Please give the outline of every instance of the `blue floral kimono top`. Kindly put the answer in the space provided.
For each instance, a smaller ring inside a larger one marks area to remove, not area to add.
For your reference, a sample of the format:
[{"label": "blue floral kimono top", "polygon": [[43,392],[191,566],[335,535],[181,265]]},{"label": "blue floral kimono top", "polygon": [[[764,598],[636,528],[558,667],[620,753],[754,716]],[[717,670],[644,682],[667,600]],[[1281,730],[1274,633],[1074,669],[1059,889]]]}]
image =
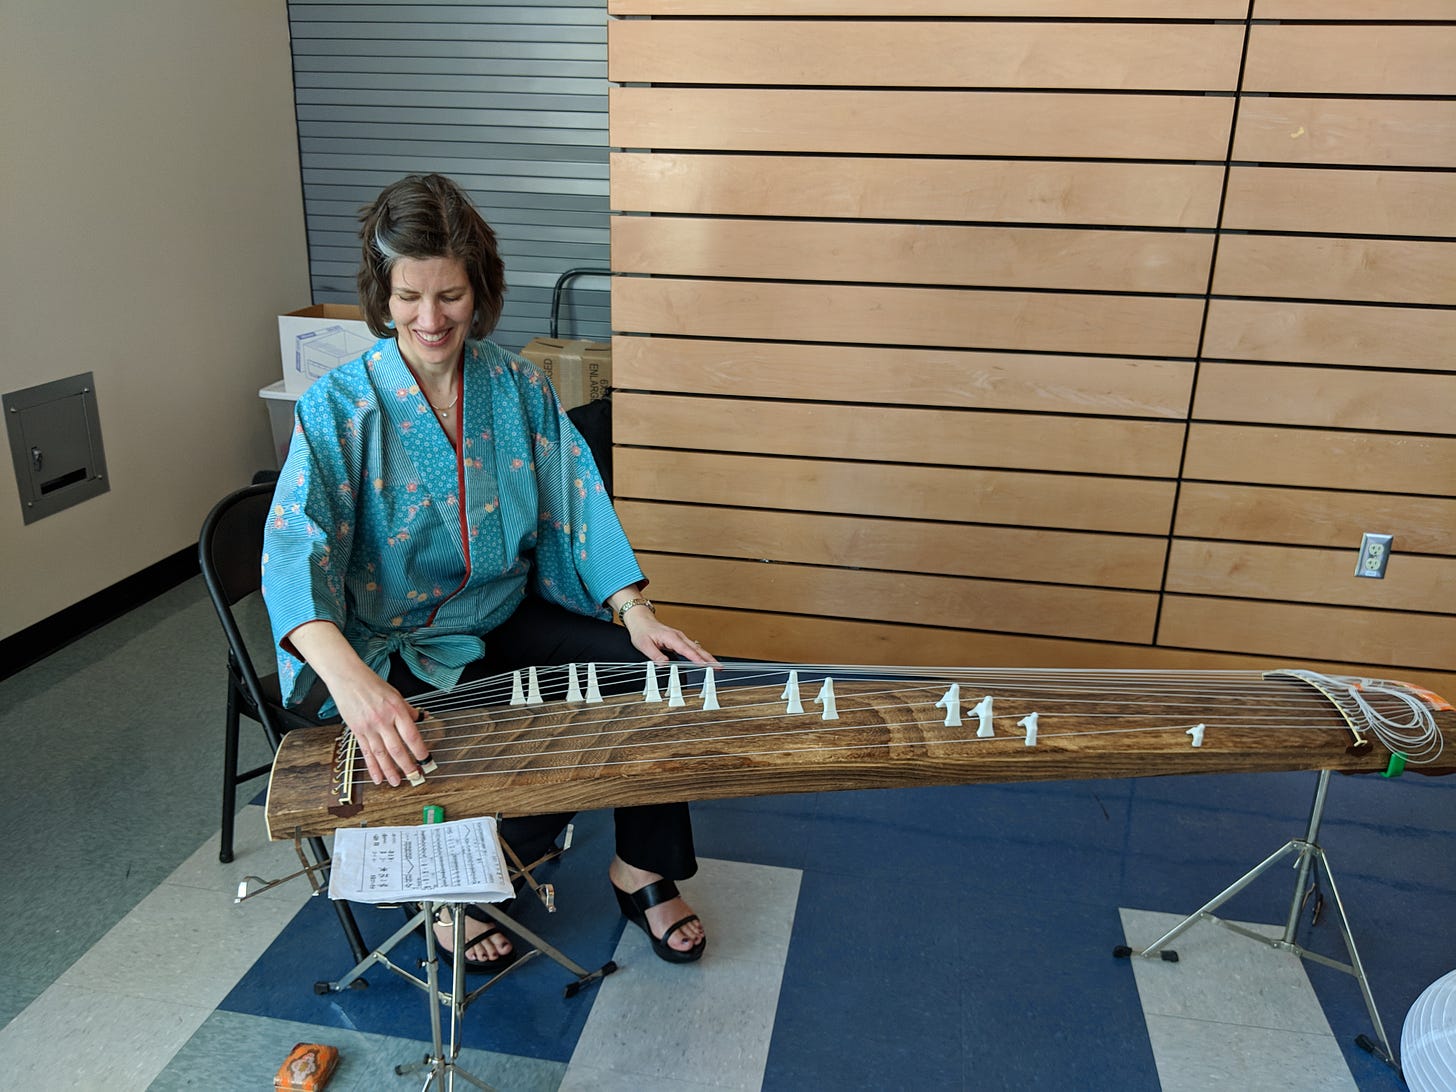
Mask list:
[{"label": "blue floral kimono top", "polygon": [[417,676],[443,689],[455,685],[464,666],[484,654],[483,636],[509,616],[524,598],[529,578],[537,594],[580,614],[610,618],[602,604],[612,593],[644,579],[585,442],[563,412],[548,381],[534,365],[488,341],[467,341],[464,351],[459,452],[453,448],[391,338],[385,338],[362,356],[318,379],[298,401],[290,449],[279,479],[264,536],[263,590],[277,647],[281,689],[288,704],[300,702],[317,679],[313,670],[295,655],[287,636],[305,621],[334,621],[364,661],[384,676],[390,652],[399,652]]}]

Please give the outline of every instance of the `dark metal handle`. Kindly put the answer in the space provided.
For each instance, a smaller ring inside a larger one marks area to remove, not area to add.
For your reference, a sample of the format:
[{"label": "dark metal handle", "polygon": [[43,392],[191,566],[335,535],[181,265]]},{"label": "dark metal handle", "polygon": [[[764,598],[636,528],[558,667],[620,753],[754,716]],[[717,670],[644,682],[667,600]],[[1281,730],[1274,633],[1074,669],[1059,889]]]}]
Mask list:
[{"label": "dark metal handle", "polygon": [[554,338],[558,337],[558,325],[561,296],[568,282],[579,276],[590,275],[610,275],[610,268],[581,267],[567,270],[559,276],[553,289],[550,314],[549,337]]}]

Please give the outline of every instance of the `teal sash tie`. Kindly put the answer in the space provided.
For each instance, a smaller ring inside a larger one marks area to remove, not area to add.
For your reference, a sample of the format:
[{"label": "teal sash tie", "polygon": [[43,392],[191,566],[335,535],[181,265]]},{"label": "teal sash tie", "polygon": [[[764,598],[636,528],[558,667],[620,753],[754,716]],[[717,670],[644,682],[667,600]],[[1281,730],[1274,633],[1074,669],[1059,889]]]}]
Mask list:
[{"label": "teal sash tie", "polygon": [[[360,655],[366,665],[382,678],[387,678],[389,657],[397,652],[415,677],[443,691],[456,686],[465,666],[481,658],[485,652],[484,641],[472,635],[433,633],[427,629],[383,635],[370,635]],[[319,710],[320,717],[333,716],[337,709],[331,696]]]}]

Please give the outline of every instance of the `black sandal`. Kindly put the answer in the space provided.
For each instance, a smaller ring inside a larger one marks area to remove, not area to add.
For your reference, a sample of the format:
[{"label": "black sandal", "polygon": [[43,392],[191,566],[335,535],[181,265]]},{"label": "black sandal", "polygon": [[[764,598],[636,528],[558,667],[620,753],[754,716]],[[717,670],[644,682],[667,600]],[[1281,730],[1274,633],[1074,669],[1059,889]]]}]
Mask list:
[{"label": "black sandal", "polygon": [[657,905],[679,897],[679,892],[673,881],[664,879],[646,885],[634,892],[624,892],[613,883],[612,887],[623,916],[643,930],[659,958],[672,963],[686,963],[696,961],[702,956],[706,946],[706,937],[702,938],[691,948],[684,950],[673,949],[667,942],[674,933],[692,922],[700,920],[697,914],[689,915],[674,923],[659,937],[653,935],[646,917],[646,911]]},{"label": "black sandal", "polygon": [[[493,918],[473,904],[464,904],[463,909],[464,917],[487,926],[485,930],[465,942],[468,948],[494,935],[503,935],[512,940],[513,948],[509,953],[488,961],[464,960],[464,968],[467,973],[494,974],[504,970],[516,962],[519,955],[514,939],[509,937]],[[445,962],[453,964],[453,953],[436,935],[436,948]],[[439,918],[442,907],[437,909],[432,921],[425,923],[424,928],[432,928],[436,924],[449,926]]]}]

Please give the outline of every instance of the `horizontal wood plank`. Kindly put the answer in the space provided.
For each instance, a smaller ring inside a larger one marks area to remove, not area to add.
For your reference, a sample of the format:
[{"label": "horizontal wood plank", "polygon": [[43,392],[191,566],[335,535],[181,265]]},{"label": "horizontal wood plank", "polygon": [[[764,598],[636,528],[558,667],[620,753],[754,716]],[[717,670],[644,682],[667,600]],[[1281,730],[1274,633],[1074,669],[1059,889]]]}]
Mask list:
[{"label": "horizontal wood plank", "polygon": [[1456,311],[1405,307],[1223,299],[1210,300],[1204,351],[1205,358],[1311,363],[1451,372],[1456,366],[1448,347],[1456,341]]},{"label": "horizontal wood plank", "polygon": [[[619,215],[611,218],[611,259],[614,272],[713,278],[744,278],[1103,291],[1117,293],[1202,293],[1208,282],[1214,236],[1181,232],[1025,227],[995,227],[915,223],[858,223],[756,219]],[[1367,275],[1378,283],[1379,268]]]},{"label": "horizontal wood plank", "polygon": [[1174,491],[1173,481],[1002,471],[659,450],[618,446],[614,448],[614,492],[618,498],[712,503],[750,507],[937,520],[950,502],[968,512],[980,523],[1164,536],[1171,522]]},{"label": "horizontal wood plank", "polygon": [[1456,499],[1329,490],[1295,489],[1236,484],[1185,482],[1179,492],[1174,533],[1181,537],[1212,538],[1357,549],[1364,532],[1393,534],[1395,549],[1399,552],[1456,556]]},{"label": "horizontal wood plank", "polygon": [[615,210],[722,215],[826,217],[934,221],[969,221],[1162,227],[1211,228],[1217,225],[1222,168],[1214,164],[990,160],[884,157],[735,155],[614,152],[610,158],[611,206]]},{"label": "horizontal wood plank", "polygon": [[670,601],[804,614],[1124,642],[1150,642],[1158,597],[1154,593],[995,581],[968,578],[768,564],[643,552],[639,558],[655,589]]},{"label": "horizontal wood plank", "polygon": [[1278,164],[1319,164],[1456,168],[1456,102],[1449,100],[1415,100],[1248,97],[1241,101],[1233,159]]},{"label": "horizontal wood plank", "polygon": [[[1394,95],[1435,96],[1456,94],[1456,26],[1347,25],[1274,25],[1255,21],[1250,30],[1242,87],[1245,92],[1298,93],[1341,95]],[[1368,14],[1390,18],[1385,5],[1367,5]]]},{"label": "horizontal wood plank", "polygon": [[618,500],[617,511],[635,548],[642,551],[787,562],[800,564],[1157,591],[1162,580],[1167,540],[1158,538],[987,526],[972,522],[979,516],[975,509],[957,504],[943,506],[933,522]]},{"label": "horizontal wood plank", "polygon": [[1358,543],[1344,550],[1183,539],[1174,539],[1169,556],[1167,582],[1168,592],[1449,614],[1456,615],[1456,558],[1392,553],[1384,578],[1357,577]]},{"label": "horizontal wood plank", "polygon": [[1378,431],[1421,432],[1456,436],[1456,373],[1443,374],[1205,362],[1200,369],[1193,415],[1198,420],[1261,423]]},{"label": "horizontal wood plank", "polygon": [[1456,237],[1456,172],[1260,167],[1235,165],[1230,168],[1223,224],[1227,229],[1360,234]]},{"label": "horizontal wood plank", "polygon": [[1255,483],[1390,493],[1439,494],[1456,484],[1456,438],[1195,423],[1190,427],[1184,479],[1237,483]]},{"label": "horizontal wood plank", "polygon": [[945,349],[905,349],[676,338],[616,336],[613,340],[613,383],[615,388],[745,397],[858,402],[1184,419],[1188,414],[1194,364],[1188,361],[1165,361],[1036,354],[991,353]]},{"label": "horizontal wood plank", "polygon": [[993,413],[962,410],[911,409],[898,407],[717,399],[623,392],[614,395],[614,443],[620,445],[788,455],[821,458],[1114,474],[1144,477],[1176,478],[1184,431],[1182,423]]},{"label": "horizontal wood plank", "polygon": [[[1390,665],[1203,651],[1167,647],[1084,641],[751,611],[675,604],[656,600],[667,621],[697,635],[718,655],[793,663],[864,663],[924,666],[961,666],[1183,670],[1217,670],[1299,668],[1329,673],[1379,677],[1389,671]],[[1450,698],[1456,695],[1456,673],[1400,665],[1391,674]]]},{"label": "horizontal wood plank", "polygon": [[1158,639],[1160,645],[1238,652],[1269,657],[1319,658],[1371,663],[1377,667],[1447,671],[1456,659],[1456,616],[1230,599],[1170,595],[1165,597]]},{"label": "horizontal wood plank", "polygon": [[972,349],[1045,351],[1080,354],[1191,358],[1195,354],[1204,307],[1201,299],[956,289],[803,284],[614,276],[612,289],[613,323],[617,332],[909,346],[953,346]]},{"label": "horizontal wood plank", "polygon": [[1244,28],[1230,24],[1140,24],[810,20],[733,18],[714,21],[647,20],[611,21],[608,28],[608,79],[626,83],[909,87],[1231,91],[1237,83]]},{"label": "horizontal wood plank", "polygon": [[1261,20],[1366,20],[1378,22],[1391,22],[1401,20],[1456,20],[1456,0],[1382,0],[1377,4],[1369,0],[1255,0],[1253,18]]},{"label": "horizontal wood plank", "polygon": [[1426,241],[1225,234],[1221,237],[1213,287],[1215,294],[1325,300],[1445,305],[1456,306],[1456,241]]},{"label": "horizontal wood plank", "polygon": [[609,143],[616,148],[675,150],[815,152],[905,155],[952,155],[1184,160],[1221,160],[1225,153],[1232,114],[1231,97],[1169,94],[1125,95],[983,91],[880,91],[787,89],[615,87],[609,89]]},{"label": "horizontal wood plank", "polygon": [[[608,14],[616,16],[753,16],[917,17],[922,16],[993,17],[1030,18],[1243,19],[1247,13],[1247,0],[608,0]],[[1421,0],[1405,0],[1404,7]],[[1347,5],[1352,0],[1334,0]],[[1441,0],[1424,0],[1434,4]]]}]

